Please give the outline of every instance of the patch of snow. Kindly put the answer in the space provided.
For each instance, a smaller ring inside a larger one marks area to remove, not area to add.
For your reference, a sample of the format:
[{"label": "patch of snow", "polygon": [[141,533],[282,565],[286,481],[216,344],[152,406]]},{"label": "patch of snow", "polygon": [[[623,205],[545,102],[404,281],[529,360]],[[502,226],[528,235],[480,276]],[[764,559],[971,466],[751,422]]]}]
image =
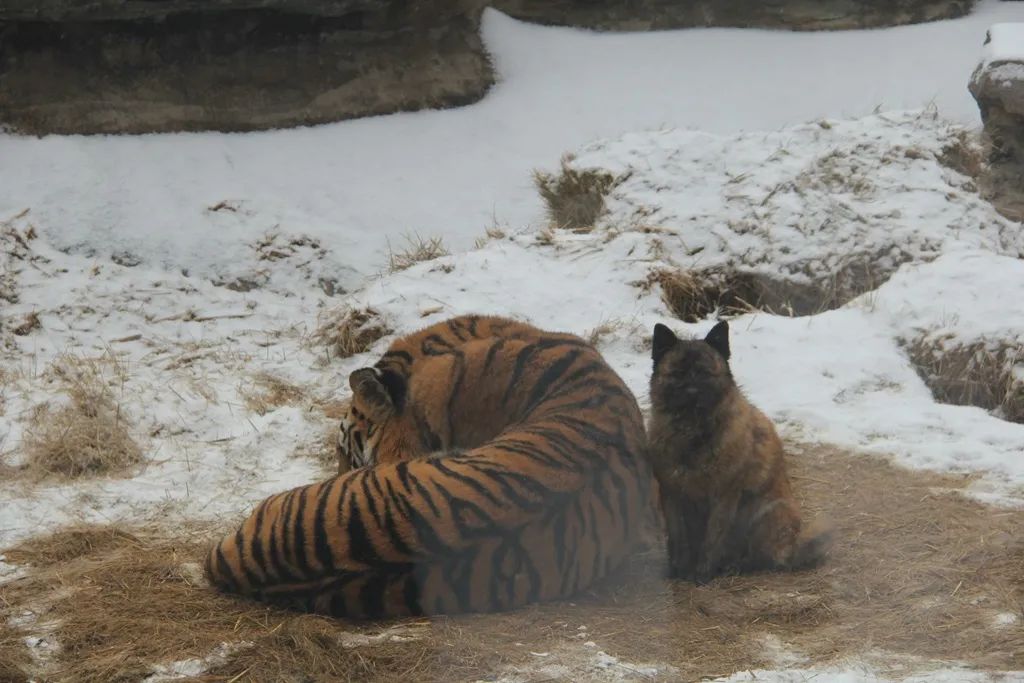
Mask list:
[{"label": "patch of snow", "polygon": [[[400,249],[405,234],[440,235],[456,250],[466,249],[494,222],[520,227],[541,222],[542,206],[528,179],[532,168],[546,166],[562,152],[597,138],[664,126],[729,134],[744,130],[775,130],[801,121],[865,115],[875,109],[919,108],[933,102],[944,115],[972,126],[979,124],[978,108],[964,87],[988,26],[1024,20],[1022,3],[986,0],[961,19],[870,31],[804,32],[734,29],[699,29],[637,33],[607,33],[528,25],[489,9],[483,15],[482,36],[497,69],[498,82],[482,101],[460,109],[394,114],[314,127],[252,134],[192,133],[132,136],[49,136],[41,139],[0,134],[0,219],[31,208],[34,224],[57,246],[106,263],[111,257],[226,282],[258,276],[264,265],[255,247],[264,235],[314,240],[330,253],[291,256],[294,277],[331,278],[348,291],[386,264],[388,244]],[[290,276],[273,265],[274,279]]]},{"label": "patch of snow", "polygon": [[24,575],[24,568],[16,565],[9,564],[4,561],[4,556],[0,554],[0,585],[18,578]]},{"label": "patch of snow", "polygon": [[224,663],[230,655],[238,651],[252,646],[251,643],[223,643],[209,655],[203,658],[192,658],[154,666],[152,674],[143,679],[142,683],[165,683],[169,681],[198,677],[213,667]]},{"label": "patch of snow", "polygon": [[[581,650],[562,646],[557,653],[531,653],[538,657],[537,663],[528,665],[510,666],[507,670],[488,680],[497,683],[524,683],[537,680],[584,680],[605,683],[631,683],[635,681],[646,681],[659,677],[676,673],[675,667],[663,664],[638,664],[625,661],[602,650],[587,649]],[[549,654],[552,661],[548,661]]]},{"label": "patch of snow", "polygon": [[795,126],[776,132],[724,136],[680,130],[628,134],[617,139],[596,141],[582,148],[569,165],[576,169],[599,169],[621,179],[606,201],[607,213],[599,223],[611,229],[627,225],[652,226],[670,231],[661,241],[672,259],[683,268],[700,269],[726,265],[800,283],[826,277],[846,266],[866,264],[869,277],[884,278],[904,261],[919,261],[946,252],[980,248],[1014,256],[1024,256],[1024,237],[1018,224],[1001,217],[975,191],[970,180],[938,163],[944,147],[954,143],[963,130],[931,113],[888,113],[851,121],[832,121]]},{"label": "patch of snow", "polygon": [[906,339],[938,331],[951,336],[957,343],[968,344],[982,339],[1019,340],[1024,347],[1024,309],[1009,302],[1024,301],[1024,259],[1005,257],[982,251],[962,251],[941,255],[930,263],[906,265],[864,302],[880,317],[887,318],[890,325]]},{"label": "patch of snow", "polygon": [[762,683],[804,683],[811,681],[818,683],[995,683],[1024,681],[1024,674],[1016,672],[985,672],[959,668],[936,669],[923,673],[916,673],[903,676],[895,676],[890,673],[884,674],[869,667],[852,666],[848,668],[836,667],[801,669],[764,670],[760,669],[736,673],[730,676],[713,679],[714,683],[743,683],[755,681]]},{"label": "patch of snow", "polygon": [[1020,621],[1018,614],[1009,612],[1003,612],[996,615],[993,619],[993,625],[999,628],[1011,626],[1018,623]]},{"label": "patch of snow", "polygon": [[[665,217],[675,233],[601,230],[588,234],[557,233],[548,244],[528,230],[373,280],[339,301],[282,259],[267,260],[268,279],[280,286],[239,291],[148,265],[127,266],[57,250],[43,237],[33,239],[11,273],[20,298],[0,313],[7,320],[38,313],[42,329],[26,336],[8,335],[0,341],[5,367],[14,370],[4,390],[5,411],[0,416],[0,445],[14,463],[34,406],[55,400],[60,387],[46,368],[64,354],[114,358],[124,371],[116,393],[145,452],[145,465],[125,476],[27,486],[17,481],[0,483],[0,547],[73,521],[217,520],[225,525],[267,495],[322,477],[327,471],[295,452],[316,443],[331,425],[315,405],[347,395],[347,375],[356,367],[372,363],[393,337],[381,338],[367,354],[332,362],[308,340],[318,317],[332,305],[372,306],[399,335],[460,313],[479,312],[528,318],[539,326],[586,335],[603,323],[614,323],[598,346],[645,406],[650,364],[646,343],[654,324],[671,320],[657,292],[641,286],[653,268],[762,254],[781,269],[798,257],[782,252],[791,228],[782,220],[777,240],[760,235],[708,237],[729,225],[717,215],[742,216],[830,149],[864,150],[859,159],[879,161],[897,144],[936,152],[950,128],[930,116],[896,114],[849,122],[728,138],[668,131],[591,146],[591,154],[635,171],[665,181]],[[750,313],[733,321],[734,373],[749,395],[788,435],[888,455],[911,467],[985,473],[973,487],[1003,503],[1022,498],[1024,426],[1005,422],[975,408],[936,404],[899,345],[912,330],[951,327],[962,337],[1023,329],[1019,315],[1002,296],[985,297],[985,291],[1024,292],[1024,273],[1017,260],[999,253],[1020,248],[1021,230],[1001,218],[932,158],[903,158],[869,173],[881,214],[892,213],[896,195],[906,198],[900,217],[880,218],[861,200],[813,188],[802,195],[781,188],[765,203],[794,223],[832,219],[811,243],[823,259],[860,240],[879,245],[892,238],[917,261],[936,256],[934,262],[905,264],[887,284],[839,309],[801,319]],[[301,387],[303,398],[260,415],[248,408],[240,391],[265,372]],[[630,150],[636,145],[668,168],[644,170]],[[856,207],[864,221],[843,218],[835,201]],[[682,333],[702,334],[711,323],[675,324]],[[783,145],[790,151],[780,162],[760,163]],[[687,245],[701,242],[707,255],[687,256]],[[22,234],[29,229],[31,213],[13,224]],[[728,198],[730,172],[736,180],[737,199]]]},{"label": "patch of snow", "polygon": [[344,648],[353,648],[374,646],[390,642],[405,642],[417,640],[421,638],[422,627],[400,624],[386,629],[376,634],[354,633],[340,633],[339,638],[339,645]]},{"label": "patch of snow", "polygon": [[769,633],[764,633],[761,637],[762,645],[764,649],[763,653],[772,663],[780,668],[785,668],[792,667],[807,662],[807,657],[793,650],[776,635]]},{"label": "patch of snow", "polygon": [[994,24],[988,29],[983,49],[982,62],[982,67],[988,67],[1006,62],[1024,62],[1024,22],[1006,22]]}]

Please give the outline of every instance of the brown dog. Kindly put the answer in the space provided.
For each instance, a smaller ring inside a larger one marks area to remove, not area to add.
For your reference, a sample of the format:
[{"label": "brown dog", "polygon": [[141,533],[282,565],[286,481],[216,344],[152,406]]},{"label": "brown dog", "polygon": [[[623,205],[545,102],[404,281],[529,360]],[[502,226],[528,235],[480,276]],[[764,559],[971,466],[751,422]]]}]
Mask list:
[{"label": "brown dog", "polygon": [[828,531],[801,533],[801,514],[786,473],[781,441],[769,419],[743,396],[731,375],[728,323],[719,321],[704,340],[681,340],[661,323],[654,328],[652,356],[654,364],[650,388],[652,412],[649,434],[649,454],[657,476],[667,531],[671,575],[704,582],[723,572],[802,568],[820,562],[831,538]]}]

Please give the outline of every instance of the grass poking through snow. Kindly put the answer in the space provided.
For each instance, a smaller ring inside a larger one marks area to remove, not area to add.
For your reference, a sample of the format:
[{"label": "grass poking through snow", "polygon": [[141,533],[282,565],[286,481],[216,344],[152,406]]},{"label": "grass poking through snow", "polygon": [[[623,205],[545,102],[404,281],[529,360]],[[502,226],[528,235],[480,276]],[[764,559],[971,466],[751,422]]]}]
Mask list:
[{"label": "grass poking through snow", "polygon": [[592,169],[579,170],[570,166],[571,157],[562,158],[560,173],[551,174],[540,171],[534,171],[534,182],[546,206],[550,223],[553,227],[579,231],[590,231],[605,211],[605,198],[616,184],[616,179],[608,172]]},{"label": "grass poking through snow", "polygon": [[294,404],[304,399],[305,393],[302,388],[283,379],[267,373],[258,373],[239,388],[239,393],[248,409],[261,416],[279,407]]},{"label": "grass poking through snow", "polygon": [[66,400],[62,405],[41,404],[35,408],[26,429],[23,445],[27,470],[39,476],[57,475],[73,478],[81,476],[122,472],[142,461],[142,450],[132,435],[130,421],[119,400],[127,370],[113,357],[108,355],[98,359],[81,358],[69,355],[58,359],[48,371],[61,388]]},{"label": "grass poking through snow", "polygon": [[388,266],[388,272],[393,273],[405,270],[418,263],[433,260],[450,254],[441,237],[423,238],[417,234],[406,236],[406,245],[398,251],[393,250],[389,243]]},{"label": "grass poking through snow", "polygon": [[310,337],[310,343],[325,349],[329,360],[348,357],[368,351],[378,340],[392,332],[376,311],[370,308],[357,309],[344,306],[322,314],[319,318],[317,327]]}]

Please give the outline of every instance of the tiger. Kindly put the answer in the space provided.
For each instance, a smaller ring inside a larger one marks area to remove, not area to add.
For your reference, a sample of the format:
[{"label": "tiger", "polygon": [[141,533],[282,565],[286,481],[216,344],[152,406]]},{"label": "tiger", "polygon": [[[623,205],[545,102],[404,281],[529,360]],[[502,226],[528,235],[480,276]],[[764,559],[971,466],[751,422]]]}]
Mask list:
[{"label": "tiger", "polygon": [[642,528],[657,513],[652,501],[653,475],[645,456],[646,439],[641,412],[631,391],[594,347],[572,334],[545,331],[523,322],[489,316],[467,315],[443,321],[395,341],[375,365],[354,370],[348,378],[353,397],[338,434],[339,474],[325,481],[295,488],[263,500],[236,531],[217,542],[206,555],[205,574],[215,588],[322,614],[365,619],[510,610],[535,602],[568,598],[613,574],[643,541]]}]

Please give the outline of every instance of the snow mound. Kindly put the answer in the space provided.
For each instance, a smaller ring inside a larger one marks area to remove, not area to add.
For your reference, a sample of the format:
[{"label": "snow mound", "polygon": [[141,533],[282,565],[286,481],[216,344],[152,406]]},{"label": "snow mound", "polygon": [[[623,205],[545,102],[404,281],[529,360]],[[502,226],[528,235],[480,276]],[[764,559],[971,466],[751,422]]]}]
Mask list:
[{"label": "snow mound", "polygon": [[674,263],[687,270],[735,269],[786,282],[826,289],[839,286],[849,290],[835,302],[840,303],[885,281],[902,263],[928,260],[944,253],[976,248],[1015,256],[1024,255],[1024,237],[1018,225],[1001,217],[977,194],[973,180],[943,165],[947,149],[963,141],[964,129],[928,112],[874,115],[854,121],[822,121],[768,133],[747,133],[731,136],[679,130],[637,133],[584,146],[568,164],[570,169],[605,171],[619,180],[606,198],[606,211],[599,228],[656,227],[672,233],[663,241]]}]

